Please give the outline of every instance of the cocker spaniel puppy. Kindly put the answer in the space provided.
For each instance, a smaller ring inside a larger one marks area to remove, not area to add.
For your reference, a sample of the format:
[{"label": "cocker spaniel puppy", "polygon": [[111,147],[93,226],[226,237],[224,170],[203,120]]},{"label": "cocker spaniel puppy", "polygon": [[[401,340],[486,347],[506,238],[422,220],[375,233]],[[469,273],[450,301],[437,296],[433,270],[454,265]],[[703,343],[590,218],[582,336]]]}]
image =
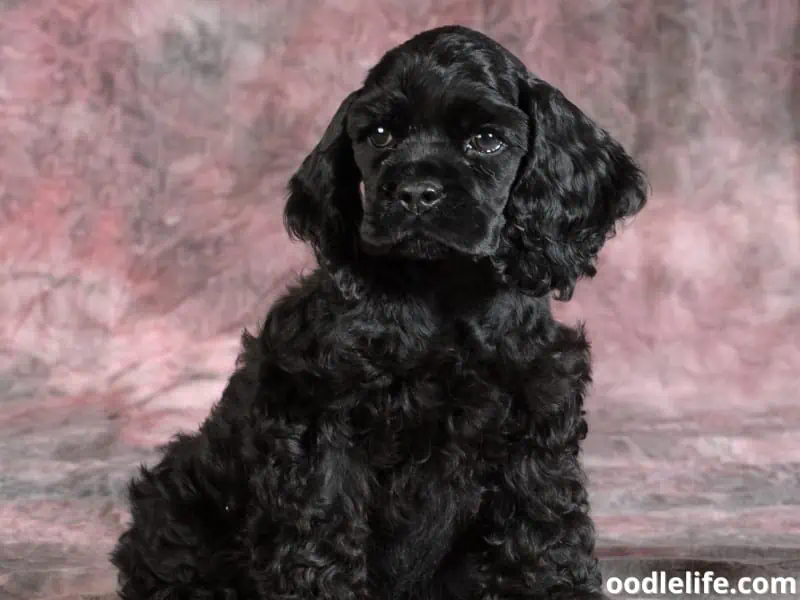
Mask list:
[{"label": "cocker spaniel puppy", "polygon": [[454,26],[424,32],[386,54],[358,90],[346,97],[319,143],[291,179],[285,217],[289,233],[313,246],[319,266],[274,303],[258,336],[244,335],[240,361],[221,399],[197,433],[175,437],[156,466],[143,469],[131,485],[132,523],[112,553],[124,599],[391,600],[603,598],[579,447],[587,431],[582,405],[590,374],[589,346],[582,332],[554,321],[548,298],[569,299],[579,277],[595,275],[595,257],[620,220],[639,212],[646,200],[646,178],[621,146],[553,87],[532,74],[506,49],[478,32]]}]

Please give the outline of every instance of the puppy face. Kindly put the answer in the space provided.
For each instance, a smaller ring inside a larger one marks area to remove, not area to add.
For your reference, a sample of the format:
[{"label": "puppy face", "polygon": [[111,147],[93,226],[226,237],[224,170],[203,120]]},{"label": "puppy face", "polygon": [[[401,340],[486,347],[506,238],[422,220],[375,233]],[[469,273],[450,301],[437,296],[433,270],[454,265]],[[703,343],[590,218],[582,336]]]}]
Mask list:
[{"label": "puppy face", "polygon": [[391,254],[419,258],[441,258],[456,253],[487,257],[497,252],[505,222],[504,211],[521,162],[528,149],[528,117],[516,104],[514,86],[507,80],[504,87],[496,76],[500,66],[473,54],[470,48],[442,49],[435,38],[422,38],[386,56],[371,72],[361,93],[349,109],[347,131],[363,182],[362,201],[363,216],[358,230],[366,253]]},{"label": "puppy face", "polygon": [[319,261],[334,270],[381,260],[383,256],[430,260],[466,256],[492,265],[499,283],[538,296],[554,291],[559,299],[569,299],[579,277],[595,275],[595,257],[620,220],[637,213],[645,204],[647,185],[643,174],[619,144],[549,84],[531,74],[517,58],[490,38],[466,28],[453,26],[426,31],[388,52],[366,77],[363,87],[349,95],[341,104],[321,140],[290,181],[284,220],[291,235],[312,245]]}]

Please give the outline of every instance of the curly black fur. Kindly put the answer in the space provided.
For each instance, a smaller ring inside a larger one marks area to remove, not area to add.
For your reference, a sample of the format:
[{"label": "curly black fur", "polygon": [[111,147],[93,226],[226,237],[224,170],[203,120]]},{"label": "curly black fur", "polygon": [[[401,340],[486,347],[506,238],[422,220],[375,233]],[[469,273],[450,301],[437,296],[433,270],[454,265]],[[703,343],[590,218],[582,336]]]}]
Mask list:
[{"label": "curly black fur", "polygon": [[[258,336],[245,335],[238,365],[220,401],[196,434],[179,436],[168,445],[160,464],[143,470],[130,487],[133,521],[113,553],[123,599],[416,599],[603,598],[579,447],[587,431],[582,404],[590,376],[589,346],[582,331],[557,323],[550,314],[549,293],[568,300],[579,277],[595,275],[595,256],[620,219],[634,214],[645,204],[645,178],[621,147],[551,86],[530,74],[516,58],[490,39],[466,28],[448,27],[425,32],[388,53],[369,74],[363,87],[346,98],[322,139],[291,180],[285,215],[289,232],[313,246],[320,266],[275,302]],[[442,191],[439,204],[410,210],[397,189],[422,180]],[[464,143],[477,131],[491,131],[503,144],[497,152],[480,153]],[[392,133],[392,143],[379,147],[369,140],[377,125]]]}]

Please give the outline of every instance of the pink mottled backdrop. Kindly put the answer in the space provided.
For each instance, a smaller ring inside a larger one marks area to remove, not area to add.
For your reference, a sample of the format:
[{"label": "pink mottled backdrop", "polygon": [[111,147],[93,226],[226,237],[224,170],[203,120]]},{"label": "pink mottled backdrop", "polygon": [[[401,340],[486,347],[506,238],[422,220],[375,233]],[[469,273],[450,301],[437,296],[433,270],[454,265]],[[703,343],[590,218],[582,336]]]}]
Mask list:
[{"label": "pink mottled backdrop", "polygon": [[138,462],[152,460],[154,447],[178,430],[194,428],[217,397],[233,365],[240,329],[256,323],[271,299],[306,261],[303,249],[286,241],[281,222],[284,183],[318,137],[338,103],[387,48],[430,26],[452,23],[472,25],[500,39],[614,133],[646,165],[655,191],[650,205],[606,250],[597,280],[580,286],[575,301],[559,309],[566,319],[586,318],[596,353],[596,387],[589,406],[593,429],[585,451],[607,572],[633,572],[684,557],[714,561],[722,570],[800,568],[800,142],[800,6],[795,0],[380,0],[0,0],[0,597],[47,598],[111,593],[114,579],[105,557],[127,518],[122,490]]}]

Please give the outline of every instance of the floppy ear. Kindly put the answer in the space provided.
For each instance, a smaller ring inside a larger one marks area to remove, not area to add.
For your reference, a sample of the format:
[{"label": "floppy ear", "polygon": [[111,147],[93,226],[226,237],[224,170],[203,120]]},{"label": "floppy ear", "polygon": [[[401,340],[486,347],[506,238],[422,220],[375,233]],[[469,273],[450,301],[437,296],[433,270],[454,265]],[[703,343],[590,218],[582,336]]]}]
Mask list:
[{"label": "floppy ear", "polygon": [[347,113],[358,92],[353,92],[341,104],[316,147],[304,160],[297,172],[291,177],[288,187],[288,197],[284,212],[284,223],[291,237],[310,243],[319,261],[328,263],[346,260],[355,252],[357,245],[357,230],[362,211],[359,187],[361,176],[354,159],[351,142],[346,132]]},{"label": "floppy ear", "polygon": [[529,116],[529,146],[507,208],[508,227],[507,236],[506,276],[533,293],[541,295],[554,291],[556,299],[567,300],[571,297],[578,279],[584,276],[594,277],[596,256],[606,240],[613,236],[617,222],[638,212],[646,202],[647,184],[644,174],[618,143],[552,86],[532,75],[521,83],[520,103]]}]

